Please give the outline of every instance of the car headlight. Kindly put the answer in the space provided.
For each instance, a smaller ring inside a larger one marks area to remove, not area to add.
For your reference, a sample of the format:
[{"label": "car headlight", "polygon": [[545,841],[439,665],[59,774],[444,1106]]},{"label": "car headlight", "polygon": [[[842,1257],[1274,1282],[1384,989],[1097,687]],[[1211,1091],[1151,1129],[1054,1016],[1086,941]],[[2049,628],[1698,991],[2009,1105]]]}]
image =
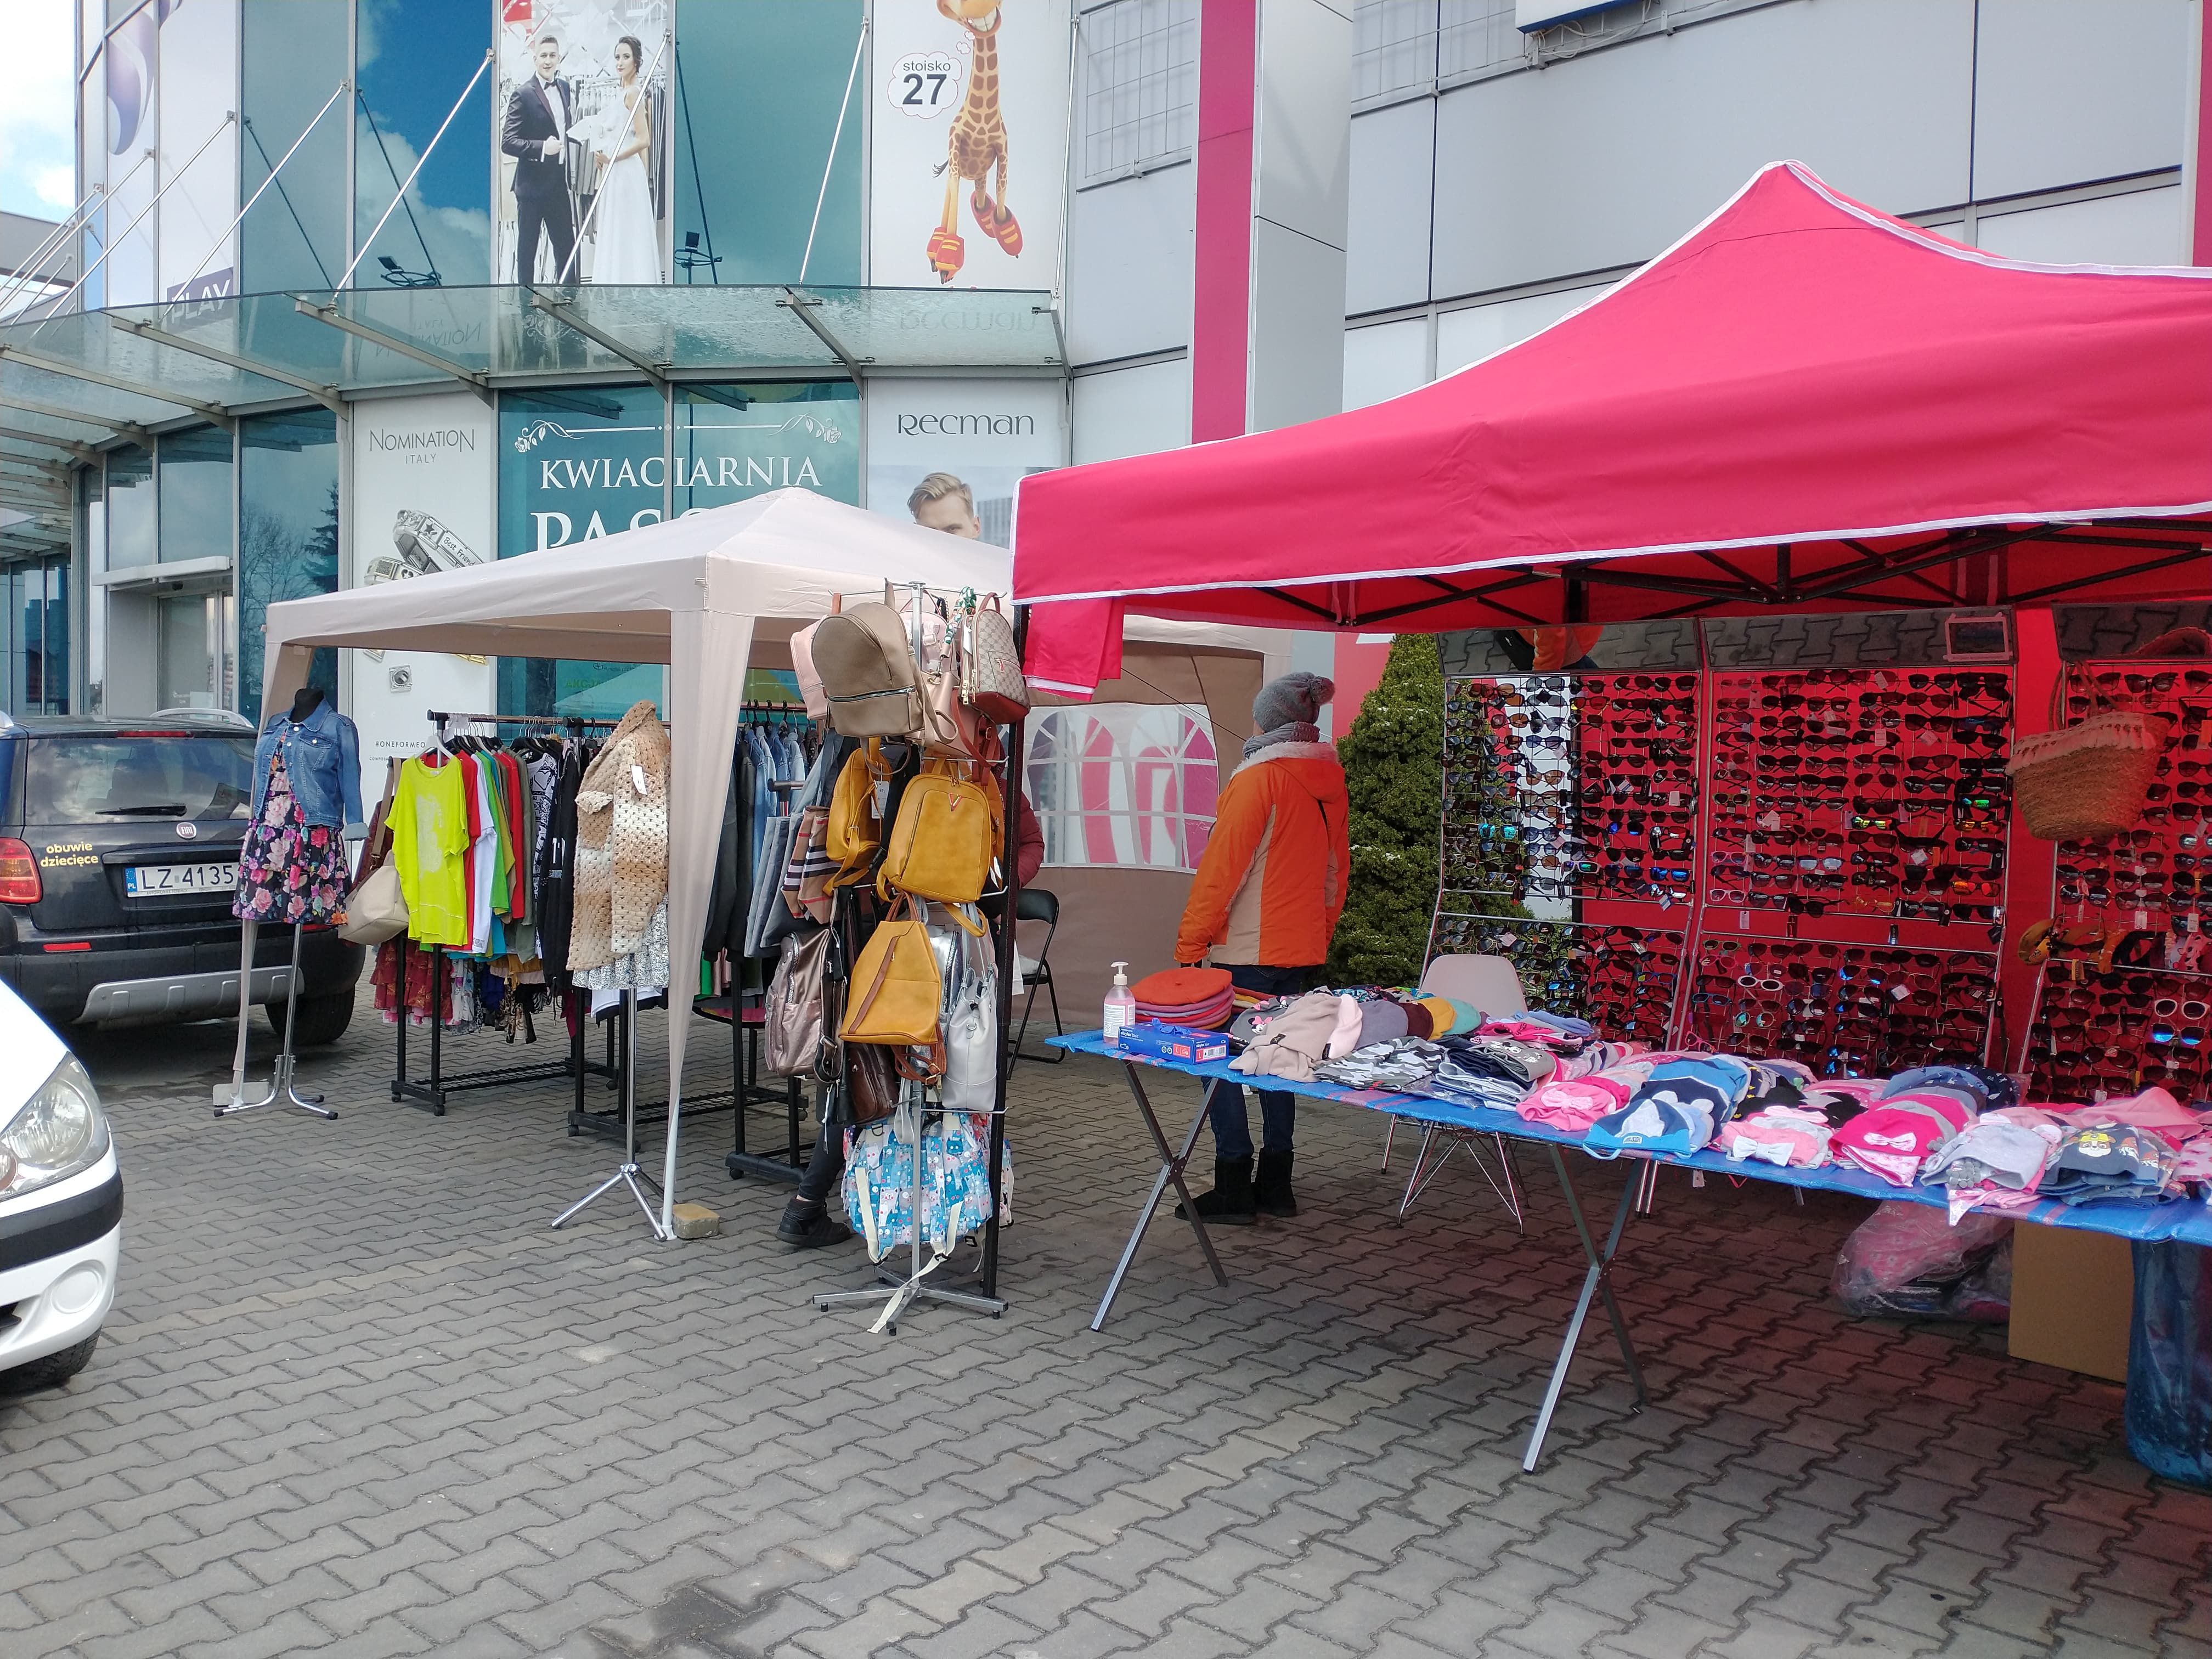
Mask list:
[{"label": "car headlight", "polygon": [[15,1196],[78,1173],[96,1164],[110,1148],[110,1131],[95,1089],[84,1067],[74,1055],[68,1055],[0,1131],[0,1196]]}]

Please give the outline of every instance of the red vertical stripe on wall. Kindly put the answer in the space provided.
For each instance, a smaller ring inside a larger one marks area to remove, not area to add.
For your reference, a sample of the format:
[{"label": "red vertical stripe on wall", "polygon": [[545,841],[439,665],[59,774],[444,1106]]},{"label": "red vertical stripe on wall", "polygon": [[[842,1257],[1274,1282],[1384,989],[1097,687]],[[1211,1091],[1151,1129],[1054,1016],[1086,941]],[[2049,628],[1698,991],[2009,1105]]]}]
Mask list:
[{"label": "red vertical stripe on wall", "polygon": [[2212,3],[2200,8],[2201,30],[2197,49],[2198,55],[2198,102],[2195,154],[2191,159],[2193,198],[2191,264],[2212,265],[2212,122],[2206,119],[2204,101],[2207,89],[2212,88]]},{"label": "red vertical stripe on wall", "polygon": [[1258,0],[1200,0],[1193,328],[1191,355],[1191,439],[1200,441],[1239,435],[1246,430],[1254,124]]}]

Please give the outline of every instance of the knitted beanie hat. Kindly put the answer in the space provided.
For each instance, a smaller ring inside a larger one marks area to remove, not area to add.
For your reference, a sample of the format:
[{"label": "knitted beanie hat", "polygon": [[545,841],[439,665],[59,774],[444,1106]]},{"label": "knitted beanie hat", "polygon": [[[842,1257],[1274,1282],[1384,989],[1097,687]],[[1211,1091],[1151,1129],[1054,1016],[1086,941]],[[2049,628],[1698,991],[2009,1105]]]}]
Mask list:
[{"label": "knitted beanie hat", "polygon": [[1320,708],[1332,699],[1335,688],[1332,680],[1304,670],[1280,676],[1264,685],[1252,706],[1255,730],[1263,732],[1291,724],[1316,724]]}]

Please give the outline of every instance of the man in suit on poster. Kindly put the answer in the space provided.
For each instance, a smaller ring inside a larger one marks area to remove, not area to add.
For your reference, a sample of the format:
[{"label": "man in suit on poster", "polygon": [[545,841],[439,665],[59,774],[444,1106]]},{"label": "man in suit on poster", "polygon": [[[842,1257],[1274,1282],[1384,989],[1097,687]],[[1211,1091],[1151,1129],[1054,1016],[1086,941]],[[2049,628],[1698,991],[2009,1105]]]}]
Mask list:
[{"label": "man in suit on poster", "polygon": [[550,240],[556,277],[565,272],[571,282],[580,274],[570,267],[576,240],[565,163],[565,149],[574,110],[571,85],[557,76],[562,51],[557,38],[548,33],[533,43],[533,74],[512,93],[502,122],[501,148],[515,161],[513,185],[517,216],[515,282],[536,281],[536,261],[541,228]]}]

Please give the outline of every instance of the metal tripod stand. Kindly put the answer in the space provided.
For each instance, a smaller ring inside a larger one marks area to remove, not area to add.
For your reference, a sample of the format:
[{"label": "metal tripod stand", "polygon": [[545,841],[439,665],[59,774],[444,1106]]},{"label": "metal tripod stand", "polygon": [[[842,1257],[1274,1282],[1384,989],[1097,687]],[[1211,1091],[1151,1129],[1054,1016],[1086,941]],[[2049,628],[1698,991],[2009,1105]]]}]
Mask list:
[{"label": "metal tripod stand", "polygon": [[[672,1242],[675,1235],[663,1226],[659,1212],[659,1187],[637,1162],[636,1130],[636,1000],[634,990],[621,992],[621,1011],[626,1053],[621,1079],[623,1115],[623,1159],[611,1176],[554,1219],[550,1225],[556,1230],[600,1197],[619,1185],[627,1186],[658,1242]],[[650,1188],[654,1196],[648,1200],[646,1189]]]},{"label": "metal tripod stand", "polygon": [[244,922],[239,1024],[232,1082],[215,1086],[213,1115],[219,1118],[271,1105],[284,1105],[331,1121],[337,1114],[323,1105],[324,1094],[300,1090],[296,1085],[293,1028],[300,975],[302,925],[295,922],[280,1052],[275,1060],[267,1092],[257,1099],[246,1099],[245,1079],[247,1039],[252,1000],[252,963],[258,928],[258,921]]}]

